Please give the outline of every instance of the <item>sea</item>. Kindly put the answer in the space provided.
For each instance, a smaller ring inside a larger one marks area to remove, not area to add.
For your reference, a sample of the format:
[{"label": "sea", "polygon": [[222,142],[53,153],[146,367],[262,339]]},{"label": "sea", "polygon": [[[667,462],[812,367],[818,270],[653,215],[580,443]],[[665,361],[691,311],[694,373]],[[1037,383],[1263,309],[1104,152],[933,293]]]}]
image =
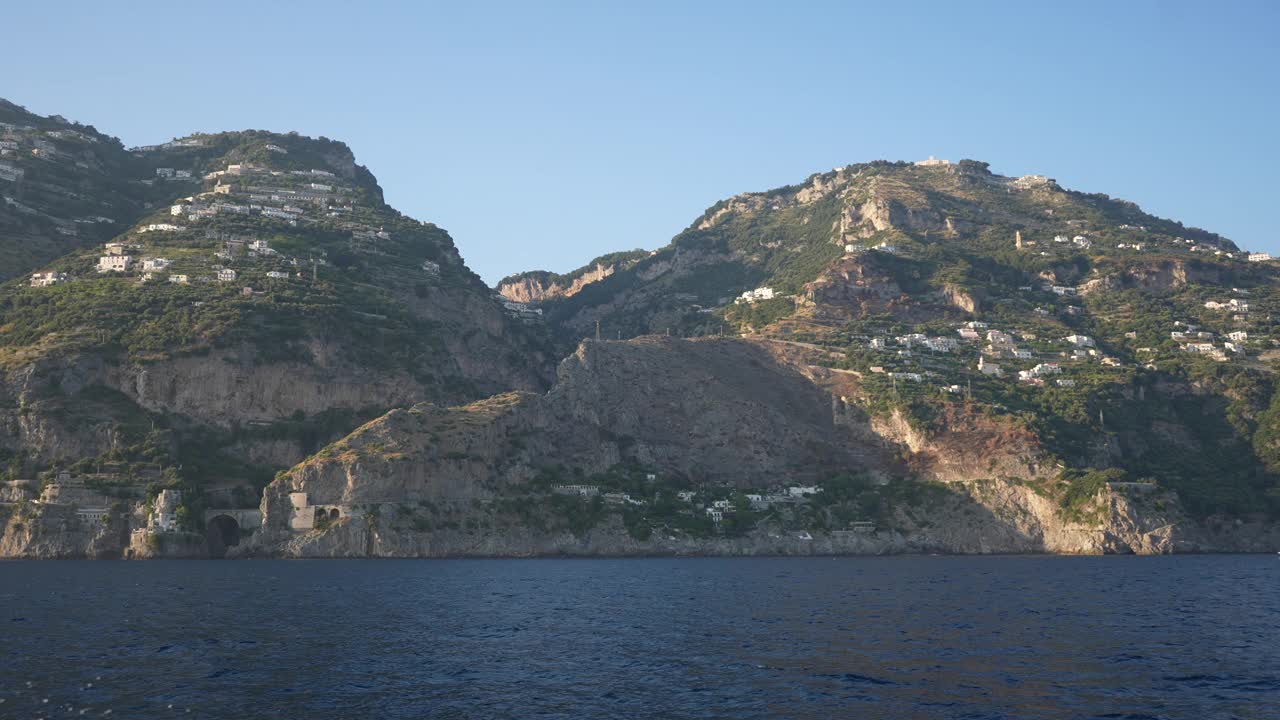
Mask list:
[{"label": "sea", "polygon": [[1060,558],[1056,556],[277,561],[0,561],[0,718],[299,718],[1017,718],[1280,718],[1280,557],[1259,555]]}]

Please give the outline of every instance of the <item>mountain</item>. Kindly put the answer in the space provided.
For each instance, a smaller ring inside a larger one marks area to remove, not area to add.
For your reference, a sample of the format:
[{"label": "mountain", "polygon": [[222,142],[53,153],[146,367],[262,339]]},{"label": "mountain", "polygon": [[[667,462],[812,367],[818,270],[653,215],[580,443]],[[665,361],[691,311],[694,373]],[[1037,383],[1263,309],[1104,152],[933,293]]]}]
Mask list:
[{"label": "mountain", "polygon": [[[513,317],[462,260],[448,234],[434,225],[409,218],[387,206],[375,179],[343,143],[288,134],[249,131],[190,135],[159,146],[121,150],[115,142],[74,140],[109,147],[118,164],[65,166],[86,207],[121,207],[112,233],[83,233],[56,247],[59,257],[31,268],[40,272],[0,285],[0,454],[13,494],[37,496],[59,470],[102,490],[94,501],[147,495],[147,486],[182,488],[194,515],[204,507],[252,507],[272,475],[386,409],[424,401],[463,402],[510,390],[540,391],[548,386],[555,360],[539,330]],[[47,256],[43,216],[13,227],[6,249],[36,246]],[[21,203],[53,212],[37,188],[48,168],[24,171]],[[31,120],[21,129],[24,145],[55,132],[66,143],[67,123]],[[126,204],[119,188],[137,189],[138,206]]]},{"label": "mountain", "polygon": [[521,273],[498,283],[502,296],[540,311],[568,357],[553,388],[544,396],[503,396],[451,409],[420,406],[375,420],[275,480],[264,499],[264,531],[251,552],[306,556],[596,553],[1025,552],[1151,552],[1267,548],[1279,538],[1274,520],[1280,504],[1273,316],[1278,278],[1274,264],[1214,234],[1146,214],[1131,202],[1064,189],[1047,176],[1001,177],[981,162],[856,164],[809,177],[804,183],[718,202],[664,248],[604,256],[569,274]]},{"label": "mountain", "polygon": [[[84,202],[118,206],[119,227],[47,245],[32,274],[0,285],[0,447],[8,477],[0,492],[0,556],[166,557],[232,555],[329,557],[582,554],[761,554],[936,552],[1162,552],[1272,549],[1280,537],[1280,399],[1275,384],[1277,267],[1217,235],[1149,215],[1130,202],[1068,190],[1043,176],[1003,177],[976,161],[852,164],[777,190],[739,195],[712,206],[664,248],[605,254],[575,272],[521,272],[488,289],[467,269],[447,232],[387,207],[375,178],[340,141],[246,130],[196,135],[128,151],[103,138],[115,164],[66,167]],[[44,224],[14,224],[6,248],[40,247]],[[63,130],[64,120],[28,119],[23,144]],[[37,176],[24,155],[23,184]]]}]

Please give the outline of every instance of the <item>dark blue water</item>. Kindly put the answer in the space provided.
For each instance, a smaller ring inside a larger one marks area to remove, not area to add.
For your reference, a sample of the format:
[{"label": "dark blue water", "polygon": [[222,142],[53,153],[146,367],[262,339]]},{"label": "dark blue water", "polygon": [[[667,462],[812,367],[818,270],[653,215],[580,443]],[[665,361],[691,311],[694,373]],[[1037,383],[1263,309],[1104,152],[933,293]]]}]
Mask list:
[{"label": "dark blue water", "polygon": [[179,718],[1280,718],[1280,560],[1270,556],[1187,556],[1146,558],[959,557],[465,561],[0,562],[0,717]]}]

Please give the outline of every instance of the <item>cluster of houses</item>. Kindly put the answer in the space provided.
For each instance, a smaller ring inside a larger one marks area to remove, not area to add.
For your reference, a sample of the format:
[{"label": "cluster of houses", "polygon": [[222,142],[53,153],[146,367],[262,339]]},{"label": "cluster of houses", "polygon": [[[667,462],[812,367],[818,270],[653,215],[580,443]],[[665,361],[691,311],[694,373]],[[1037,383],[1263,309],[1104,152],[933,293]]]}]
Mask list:
[{"label": "cluster of houses", "polygon": [[[773,488],[766,493],[746,493],[745,497],[752,510],[759,511],[766,510],[774,505],[803,503],[824,490],[819,485],[797,485],[783,488]],[[732,500],[723,498],[709,498],[704,502],[699,501],[699,492],[690,490],[676,492],[676,499],[692,506],[687,512],[700,512],[718,525],[728,516],[743,508],[737,508]],[[646,500],[636,498],[627,493],[607,492],[602,493],[598,485],[577,484],[552,486],[552,493],[587,498],[600,497],[606,504],[617,506],[641,506],[649,504]],[[656,480],[656,475],[650,473],[647,478],[651,481]],[[729,490],[724,488],[716,495],[722,495]]]},{"label": "cluster of houses", "polygon": [[[543,315],[542,308],[534,307],[528,303],[510,300],[495,292],[493,297],[500,302],[509,315],[528,323],[540,321]],[[423,267],[429,274],[439,274],[439,264],[424,262]],[[434,265],[434,273],[430,267]]]},{"label": "cluster of houses", "polygon": [[744,292],[735,300],[735,304],[745,303],[750,304],[763,300],[769,300],[776,297],[774,289],[770,287],[760,287],[755,289]]},{"label": "cluster of houses", "polygon": [[[889,339],[881,337],[870,338],[868,345],[872,350],[888,350],[891,342],[900,346],[895,353],[900,357],[909,357],[921,347],[937,353],[952,353],[966,345],[979,346],[976,370],[980,375],[1001,378],[1006,374],[998,361],[1005,360],[1034,361],[1038,355],[1036,351],[1019,344],[1019,340],[1034,341],[1039,339],[1036,334],[1024,331],[1009,332],[989,327],[987,323],[975,320],[966,322],[957,329],[958,338],[928,336],[922,333],[912,333]],[[1120,366],[1120,360],[1101,353],[1092,337],[1074,332],[1058,340],[1066,349],[1054,350],[1054,356],[1073,361],[1098,361],[1105,365]],[[1044,385],[1049,376],[1059,374],[1062,369],[1057,360],[1038,364],[1017,372],[1017,380],[1032,385]],[[937,377],[940,373],[929,370],[889,370],[881,366],[870,366],[869,371],[894,379],[919,383],[930,377]],[[960,393],[965,389],[959,385],[944,385],[940,387],[945,392]],[[1075,382],[1067,378],[1056,379],[1057,386],[1072,387]]]},{"label": "cluster of houses", "polygon": [[[1179,321],[1174,325],[1183,329],[1170,331],[1171,339],[1179,343],[1182,351],[1205,356],[1218,361],[1225,361],[1230,358],[1230,354],[1243,354],[1249,338],[1248,332],[1243,330],[1232,331],[1226,334],[1226,339],[1221,348],[1215,345],[1214,340],[1216,336],[1213,332],[1202,330],[1198,326]],[[1139,348],[1140,351],[1149,351],[1149,348]]]}]

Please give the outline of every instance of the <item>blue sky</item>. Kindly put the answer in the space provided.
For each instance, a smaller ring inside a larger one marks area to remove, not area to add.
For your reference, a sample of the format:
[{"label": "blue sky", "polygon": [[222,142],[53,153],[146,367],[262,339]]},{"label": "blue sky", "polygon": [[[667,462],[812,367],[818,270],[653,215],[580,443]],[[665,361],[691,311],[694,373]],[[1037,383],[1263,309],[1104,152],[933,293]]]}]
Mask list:
[{"label": "blue sky", "polygon": [[1051,175],[1067,187],[1134,200],[1149,211],[1221,233],[1249,248],[1280,251],[1274,217],[1280,161],[1280,2],[869,3],[839,2],[464,3],[236,2],[209,3],[14,3],[5,8],[7,66],[0,75],[0,95],[36,111],[91,123],[131,145],[153,143],[191,132],[252,128],[299,132],[345,140],[379,179],[391,205],[449,229],[469,265],[490,282],[522,269],[569,270],[608,250],[661,247],[708,206],[732,194],[798,182],[813,172],[871,159],[970,158],[988,161],[997,173]]}]

